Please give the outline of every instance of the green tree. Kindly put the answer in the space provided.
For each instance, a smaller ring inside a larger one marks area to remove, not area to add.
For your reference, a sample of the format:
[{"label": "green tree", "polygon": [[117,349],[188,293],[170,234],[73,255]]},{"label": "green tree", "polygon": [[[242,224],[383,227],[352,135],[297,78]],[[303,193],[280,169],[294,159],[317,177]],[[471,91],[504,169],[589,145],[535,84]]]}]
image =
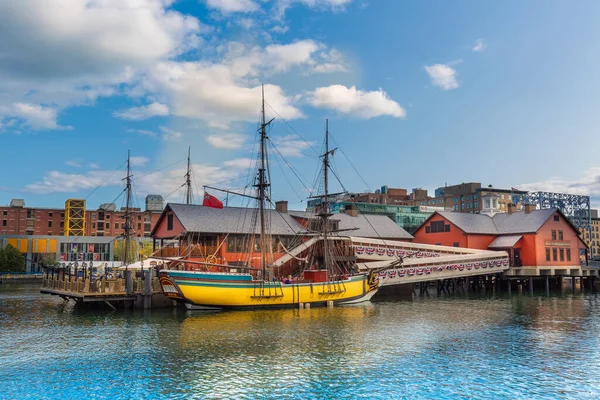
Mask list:
[{"label": "green tree", "polygon": [[59,265],[59,263],[56,259],[56,255],[51,253],[48,253],[43,255],[39,261],[40,264],[45,267],[55,267]]},{"label": "green tree", "polygon": [[0,272],[25,272],[25,257],[14,247],[8,244],[4,249],[0,249]]}]

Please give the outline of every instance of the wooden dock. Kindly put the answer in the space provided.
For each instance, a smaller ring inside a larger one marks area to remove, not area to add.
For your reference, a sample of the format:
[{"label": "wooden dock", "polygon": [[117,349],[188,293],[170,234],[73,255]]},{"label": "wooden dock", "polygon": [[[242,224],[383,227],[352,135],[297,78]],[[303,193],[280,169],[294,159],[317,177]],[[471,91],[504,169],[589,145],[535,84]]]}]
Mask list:
[{"label": "wooden dock", "polygon": [[44,275],[40,292],[44,294],[56,295],[66,300],[72,300],[79,304],[104,304],[113,309],[120,308],[152,308],[173,306],[173,302],[164,296],[157,277],[151,278],[150,271],[145,271],[144,278],[133,279],[133,271],[127,271],[125,278],[111,279],[86,279],[85,277]]}]

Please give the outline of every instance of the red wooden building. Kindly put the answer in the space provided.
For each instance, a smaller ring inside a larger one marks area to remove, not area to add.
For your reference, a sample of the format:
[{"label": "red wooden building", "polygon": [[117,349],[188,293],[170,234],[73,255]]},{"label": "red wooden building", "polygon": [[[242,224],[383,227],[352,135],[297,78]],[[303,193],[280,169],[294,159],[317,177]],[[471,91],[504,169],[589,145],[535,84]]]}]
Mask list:
[{"label": "red wooden building", "polygon": [[[249,261],[254,267],[260,263],[260,241],[257,220],[257,209],[232,207],[214,208],[197,205],[174,204],[168,203],[152,231],[157,256],[167,257],[184,255],[190,260],[232,265],[244,265]],[[285,254],[285,249],[290,250],[308,238],[309,229],[314,229],[314,224],[318,219],[313,214],[295,211],[287,212],[287,202],[278,202],[276,210],[267,210],[266,215],[268,230],[272,238],[267,247],[273,250],[273,261]],[[340,230],[342,235],[402,241],[411,241],[413,237],[386,216],[345,214],[334,214],[330,219],[332,230]],[[254,248],[254,253],[249,253],[250,248]]]},{"label": "red wooden building", "polygon": [[509,253],[512,267],[510,274],[517,275],[574,275],[581,276],[580,250],[585,250],[586,246],[579,236],[577,228],[557,208],[536,210],[531,206],[526,206],[522,212],[497,213],[492,216],[485,214],[474,214],[447,212],[437,212],[431,215],[414,234],[414,242],[421,243],[479,249],[504,250]]}]

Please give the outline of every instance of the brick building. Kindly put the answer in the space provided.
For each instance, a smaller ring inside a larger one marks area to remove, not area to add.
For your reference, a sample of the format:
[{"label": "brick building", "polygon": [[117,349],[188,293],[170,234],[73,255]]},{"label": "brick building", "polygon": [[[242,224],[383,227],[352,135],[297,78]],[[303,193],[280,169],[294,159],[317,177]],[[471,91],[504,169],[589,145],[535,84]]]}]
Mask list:
[{"label": "brick building", "polygon": [[[51,208],[34,208],[26,207],[24,200],[16,199],[7,206],[0,206],[0,235],[40,235],[61,236],[65,234],[65,209]],[[124,209],[116,210],[113,204],[103,204],[103,208],[85,211],[85,236],[118,236],[124,234]],[[160,216],[160,211],[143,211],[138,208],[131,208],[130,212],[133,231],[132,236],[137,237],[149,237],[152,230]]]},{"label": "brick building", "polygon": [[421,243],[479,249],[504,250],[509,252],[513,274],[518,275],[570,275],[581,276],[580,249],[585,250],[586,246],[579,237],[577,228],[557,208],[536,210],[531,206],[526,206],[523,211],[515,212],[511,210],[506,213],[497,213],[492,216],[485,214],[474,214],[450,212],[435,212],[414,234],[414,242]]},{"label": "brick building", "polygon": [[454,185],[441,187],[435,190],[435,197],[421,200],[416,204],[424,206],[444,207],[446,210],[451,211],[471,213],[479,213],[486,208],[481,196],[492,195],[497,198],[497,208],[499,212],[508,212],[508,204],[514,204],[517,211],[522,209],[527,200],[528,191],[522,191],[514,188],[506,189],[494,188],[491,184],[486,187],[481,187],[481,183],[477,182],[471,182]]}]

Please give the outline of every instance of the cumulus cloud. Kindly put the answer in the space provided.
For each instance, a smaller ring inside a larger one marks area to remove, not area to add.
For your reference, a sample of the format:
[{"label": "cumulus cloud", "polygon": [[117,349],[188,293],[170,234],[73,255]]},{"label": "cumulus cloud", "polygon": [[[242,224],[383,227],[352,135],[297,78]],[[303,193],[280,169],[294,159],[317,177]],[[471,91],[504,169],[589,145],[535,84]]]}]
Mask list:
[{"label": "cumulus cloud", "polygon": [[[131,83],[143,69],[161,60],[185,51],[196,44],[200,25],[198,20],[170,9],[171,0],[107,0],[99,1],[77,0],[22,0],[0,2],[0,14],[7,23],[0,24],[0,52],[2,59],[0,66],[0,108],[9,109],[13,113],[2,113],[3,117],[20,116],[18,112],[23,104],[38,108],[37,117],[29,119],[28,125],[34,129],[62,129],[56,122],[56,116],[63,108],[75,105],[88,104],[100,96],[111,96],[119,91],[119,85]],[[23,112],[35,113],[30,109]]]},{"label": "cumulus cloud", "polygon": [[349,87],[341,85],[330,85],[332,86],[318,88],[308,94],[308,102],[315,107],[322,108],[332,109],[342,113],[349,114],[366,119],[385,115],[400,118],[406,117],[406,110],[399,104],[390,98],[382,89],[375,91],[367,91],[357,90],[355,86]]},{"label": "cumulus cloud", "polygon": [[457,80],[457,75],[456,70],[448,65],[442,64],[433,64],[435,65],[425,66],[426,71],[430,77],[433,85],[444,90],[450,90],[455,89],[459,87],[459,83]]},{"label": "cumulus cloud", "polygon": [[477,39],[473,47],[472,46],[472,51],[477,52],[483,52],[487,48],[487,44],[482,40],[484,39]]},{"label": "cumulus cloud", "polygon": [[70,126],[60,126],[57,121],[58,111],[56,108],[35,104],[17,102],[10,106],[0,106],[0,121],[3,117],[8,116],[15,117],[22,121],[24,126],[34,130],[46,130],[69,129],[73,128]]},{"label": "cumulus cloud", "polygon": [[[85,193],[92,190],[100,185],[107,187],[123,187],[122,177],[110,171],[99,170],[89,171],[85,173],[72,174],[54,170],[46,173],[42,179],[34,183],[25,186],[24,191],[40,194],[61,193]],[[134,177],[133,184],[137,193],[153,193],[160,194],[164,197],[171,195],[167,200],[172,200],[183,194],[185,189],[181,187],[184,182],[185,167],[147,173],[142,169],[138,173],[138,177]],[[214,165],[208,164],[192,164],[192,171],[195,181],[199,185],[207,185],[217,182],[226,181],[238,178],[246,178],[250,159],[237,159]]]},{"label": "cumulus cloud", "polygon": [[206,139],[212,146],[216,148],[227,149],[238,149],[242,147],[245,139],[243,135],[232,133],[225,133],[221,134],[217,134],[209,135]]},{"label": "cumulus cloud", "polygon": [[277,137],[273,139],[273,143],[277,150],[276,153],[281,155],[285,157],[302,157],[306,151],[316,144],[313,142],[308,142],[301,140],[295,135],[287,135],[289,136]]},{"label": "cumulus cloud", "polygon": [[144,106],[134,107],[121,111],[114,113],[114,116],[120,118],[130,120],[143,120],[151,118],[157,116],[169,116],[169,110],[168,106],[157,102],[152,103]]}]

